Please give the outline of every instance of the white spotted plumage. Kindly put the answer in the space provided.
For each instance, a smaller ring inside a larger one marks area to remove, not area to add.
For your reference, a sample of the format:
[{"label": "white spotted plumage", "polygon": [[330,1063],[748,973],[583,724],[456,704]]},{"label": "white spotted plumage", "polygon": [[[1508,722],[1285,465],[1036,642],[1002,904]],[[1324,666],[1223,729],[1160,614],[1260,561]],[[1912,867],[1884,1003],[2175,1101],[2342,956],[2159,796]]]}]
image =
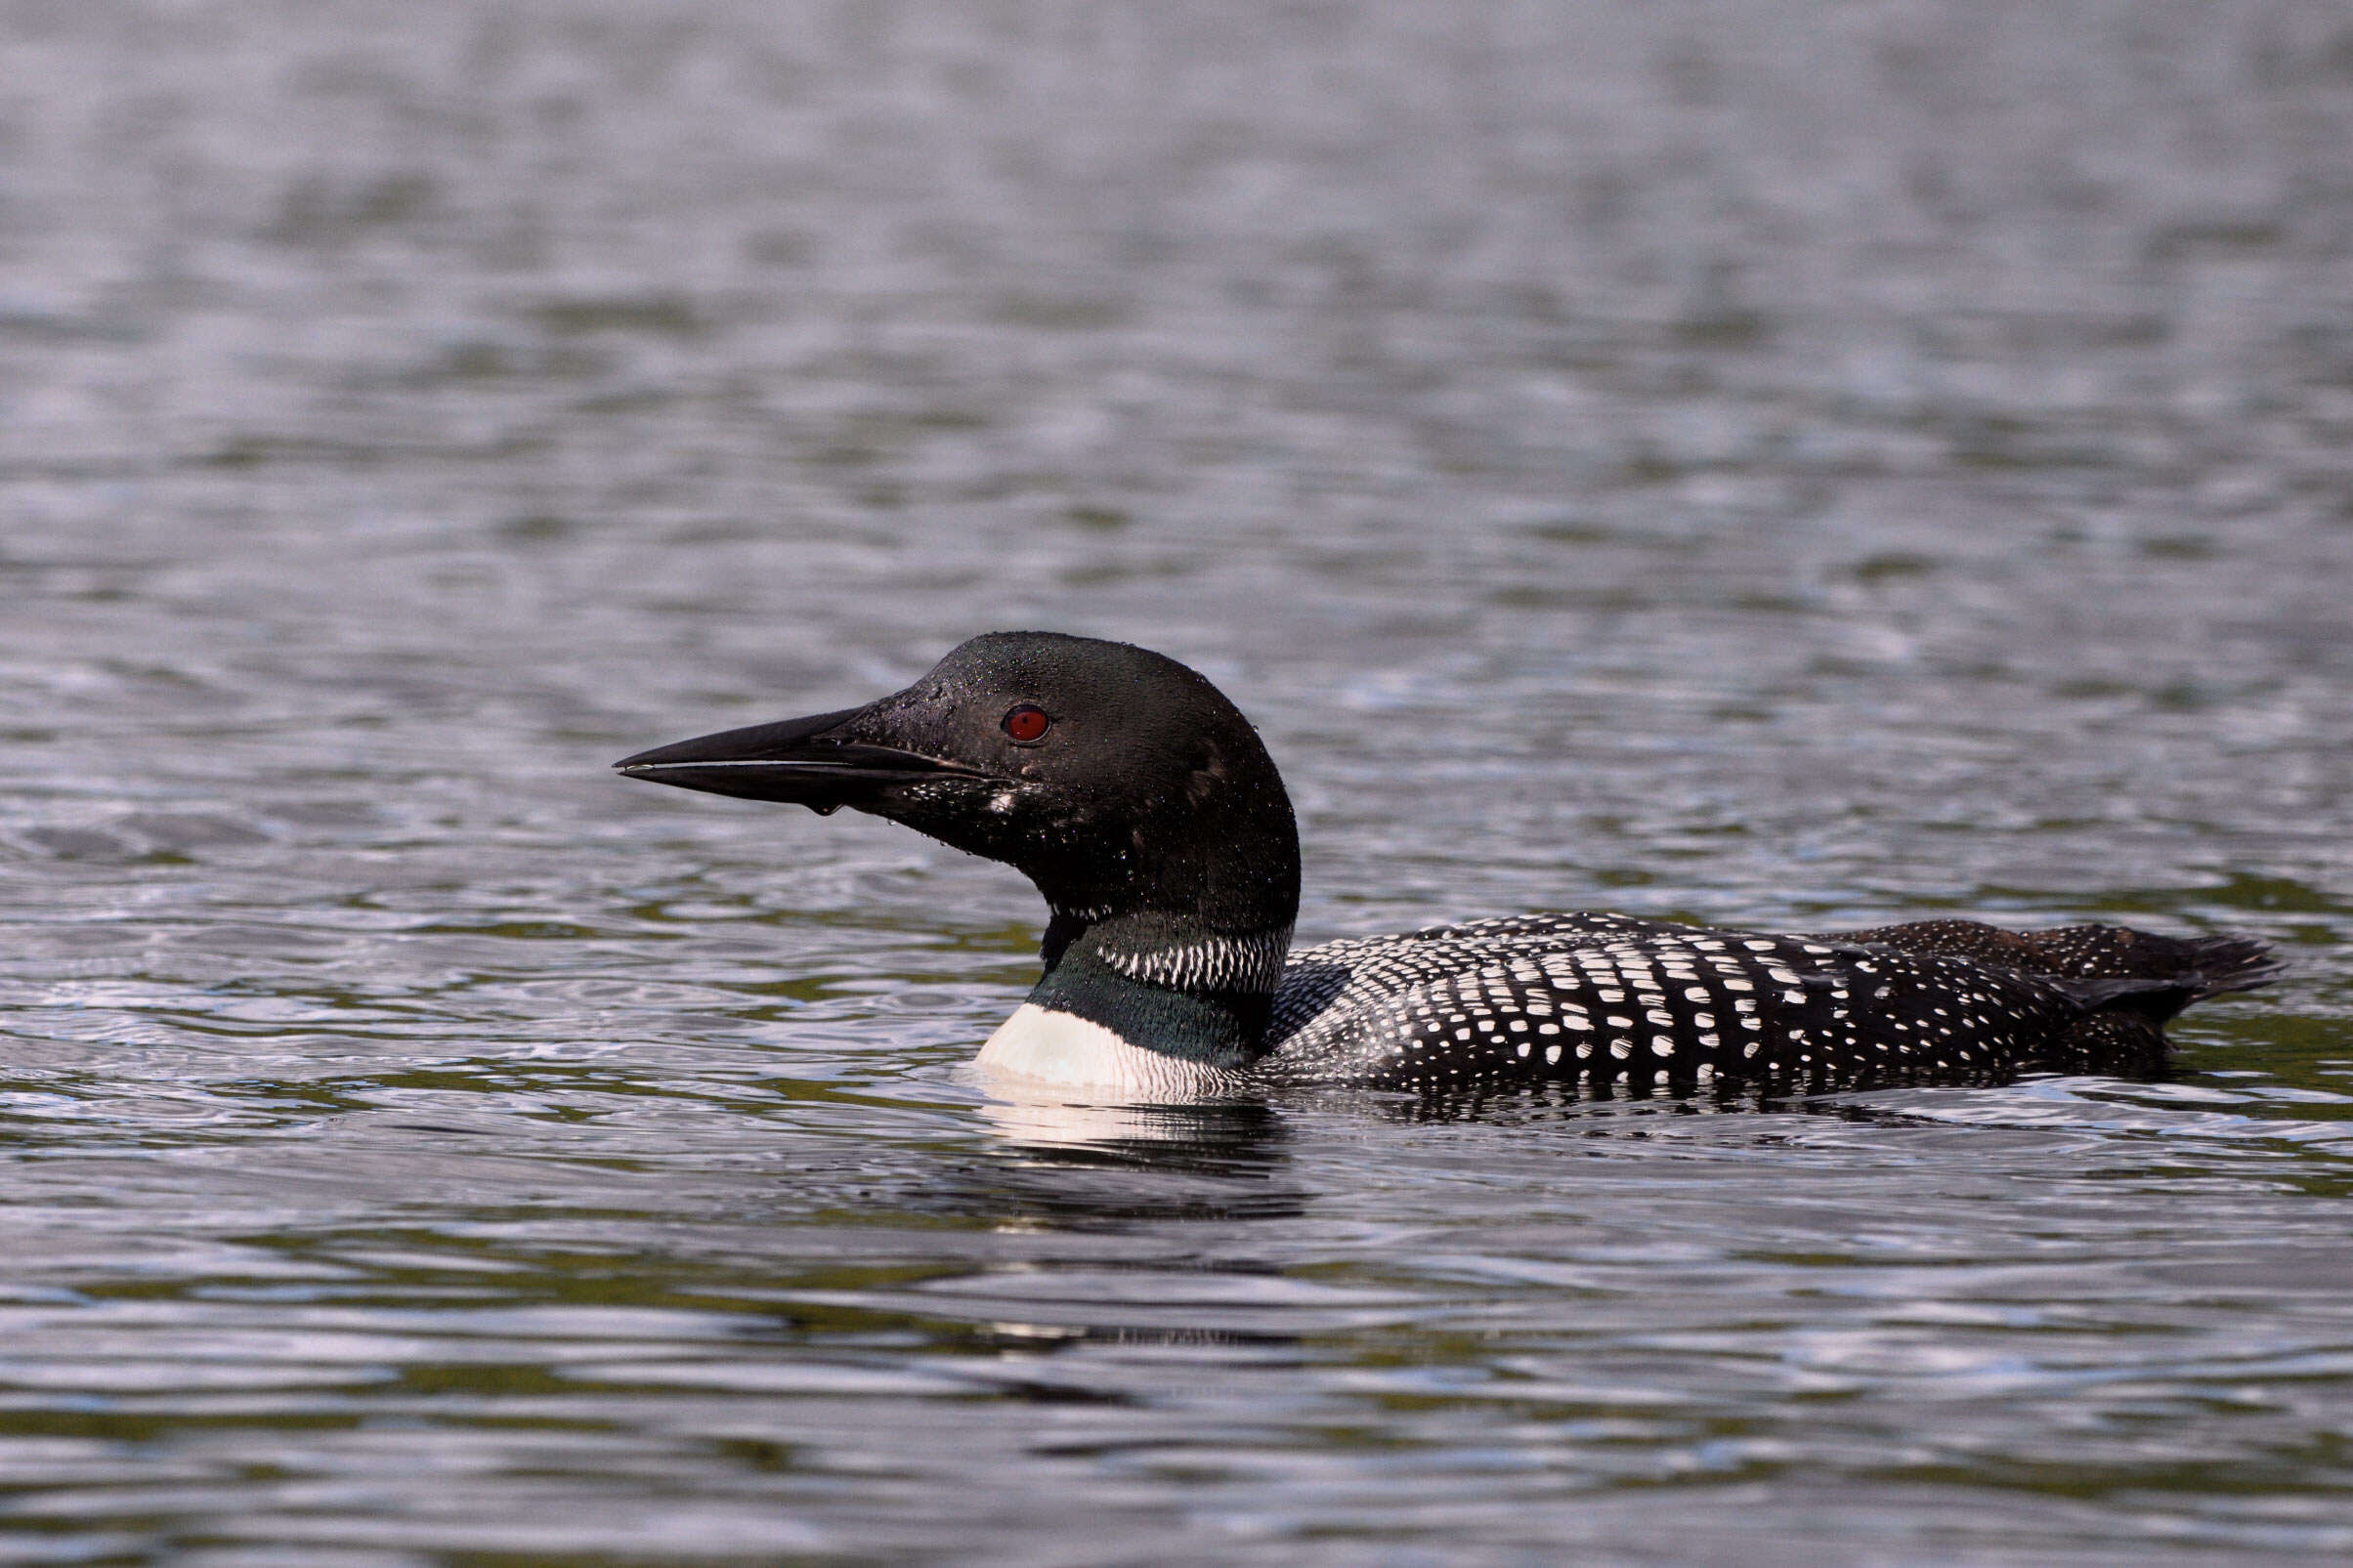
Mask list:
[{"label": "white spotted plumage", "polygon": [[[1957,959],[1843,942],[1717,932],[1601,913],[1493,919],[1395,936],[1339,941],[1294,954],[1275,998],[1268,1051],[1258,1067],[1272,1078],[1459,1085],[1561,1078],[1669,1083],[1775,1073],[1813,1074],[1931,1067],[1947,1075],[2014,1069],[2077,1010],[2054,982]],[[1527,1048],[1528,1028],[1602,1034],[1604,1049]],[[1852,1003],[1862,978],[1871,984],[1867,1005]]]}]

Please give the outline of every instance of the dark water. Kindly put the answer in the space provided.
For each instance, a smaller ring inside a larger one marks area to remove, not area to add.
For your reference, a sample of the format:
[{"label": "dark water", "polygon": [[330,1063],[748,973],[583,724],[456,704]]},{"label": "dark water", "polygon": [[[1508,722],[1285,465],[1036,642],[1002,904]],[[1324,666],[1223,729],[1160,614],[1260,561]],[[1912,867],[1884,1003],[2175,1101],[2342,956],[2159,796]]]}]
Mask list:
[{"label": "dark water", "polygon": [[[2203,1563],[2353,1551],[2353,22],[2337,4],[1789,5],[77,5],[0,11],[0,1562],[488,1567],[860,1557],[987,1562]],[[1761,1115],[1509,1100],[1449,1121],[1372,1095],[1086,1119],[991,1105],[955,1071],[1028,984],[1038,908],[1018,878],[879,824],[677,795],[610,778],[612,757],[688,733],[862,700],[981,628],[1116,634],[1198,663],[1259,719],[1304,809],[1310,938],[1576,906],[1808,927],[1943,912],[2261,933],[2296,961],[2288,983],[2185,1020],[2178,1079],[1852,1094]]]}]

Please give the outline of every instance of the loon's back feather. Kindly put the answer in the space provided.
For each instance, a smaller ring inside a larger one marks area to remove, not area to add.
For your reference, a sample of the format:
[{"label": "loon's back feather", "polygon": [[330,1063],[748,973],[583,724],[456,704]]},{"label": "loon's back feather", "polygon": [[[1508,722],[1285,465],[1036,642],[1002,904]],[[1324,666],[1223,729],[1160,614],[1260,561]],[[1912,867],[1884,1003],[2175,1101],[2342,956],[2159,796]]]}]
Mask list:
[{"label": "loon's back feather", "polygon": [[1691,927],[1608,914],[1525,915],[1329,944],[1296,954],[1278,990],[1262,1072],[1274,1079],[1461,1086],[1511,1081],[1581,1080],[1677,1084],[1762,1078],[1991,1080],[2025,1070],[2150,1072],[2163,1063],[2162,1021],[2193,999],[2264,982],[2278,969],[2258,945],[2232,938],[2175,940],[2101,925],[2023,935],[1960,920],[1820,935],[1783,935]]}]

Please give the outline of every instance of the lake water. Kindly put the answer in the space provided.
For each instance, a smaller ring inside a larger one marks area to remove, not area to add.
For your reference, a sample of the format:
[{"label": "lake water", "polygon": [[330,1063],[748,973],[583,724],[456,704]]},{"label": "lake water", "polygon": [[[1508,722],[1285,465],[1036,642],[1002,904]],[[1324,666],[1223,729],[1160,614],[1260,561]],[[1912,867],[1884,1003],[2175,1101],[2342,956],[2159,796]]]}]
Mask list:
[{"label": "lake water", "polygon": [[[2338,4],[981,5],[58,3],[0,16],[0,1563],[485,1568],[800,1561],[2202,1564],[2353,1552],[2353,26]],[[2175,1079],[1881,1091],[1720,1116],[1670,1100],[1505,1099],[1467,1110],[1338,1092],[1092,1120],[992,1104],[956,1071],[1030,983],[1041,909],[1020,878],[880,823],[649,789],[606,769],[647,744],[878,696],[974,631],[1033,625],[1127,638],[1196,663],[1258,720],[1302,808],[1308,940],[1523,910],[1592,908],[1804,929],[1946,913],[2261,934],[2294,961],[2285,983],[2189,1014]]]}]

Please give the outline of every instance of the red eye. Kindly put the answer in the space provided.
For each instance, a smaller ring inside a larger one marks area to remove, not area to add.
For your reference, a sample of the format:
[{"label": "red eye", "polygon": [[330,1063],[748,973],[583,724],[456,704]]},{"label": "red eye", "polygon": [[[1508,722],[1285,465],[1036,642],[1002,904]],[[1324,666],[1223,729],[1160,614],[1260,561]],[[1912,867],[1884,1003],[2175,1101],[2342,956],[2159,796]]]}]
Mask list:
[{"label": "red eye", "polygon": [[1023,704],[1008,710],[1002,722],[1002,729],[1016,742],[1034,742],[1043,738],[1051,722],[1048,714],[1035,705]]}]

